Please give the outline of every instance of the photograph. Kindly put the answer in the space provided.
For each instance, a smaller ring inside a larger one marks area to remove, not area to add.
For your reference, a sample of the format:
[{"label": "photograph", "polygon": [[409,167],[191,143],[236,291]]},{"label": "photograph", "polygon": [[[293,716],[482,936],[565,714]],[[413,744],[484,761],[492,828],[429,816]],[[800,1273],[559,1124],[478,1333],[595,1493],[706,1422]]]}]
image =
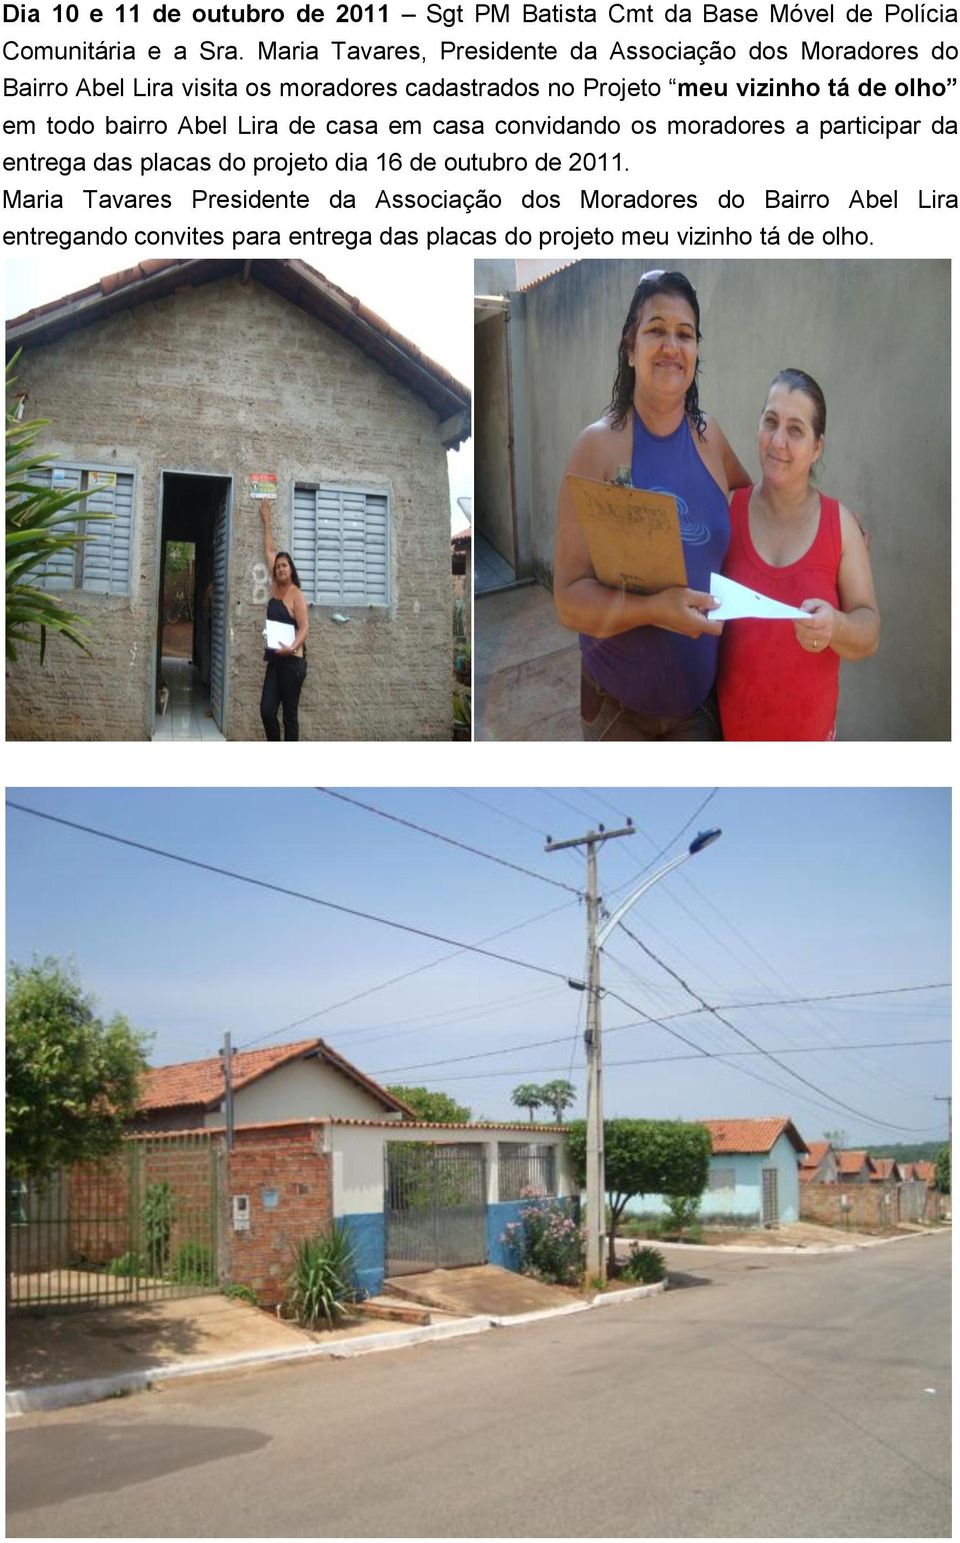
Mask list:
[{"label": "photograph", "polygon": [[[25,787],[7,790],[7,1532],[13,1537],[920,1537],[950,1535],[951,789],[944,787]],[[681,1452],[694,1455],[693,1479],[677,1472]]]},{"label": "photograph", "polygon": [[[299,260],[152,259],[85,284],[66,259],[44,276],[52,291],[6,263],[6,302],[24,308],[7,320],[7,528],[17,533],[15,587],[7,592],[7,738],[12,740],[201,741],[438,741],[470,738],[470,509],[471,503],[469,278],[454,306],[448,273],[438,273],[429,318],[421,289],[404,291],[404,265],[394,262],[389,278],[355,257],[345,277],[351,291]],[[457,361],[457,372],[430,357],[433,346]]]},{"label": "photograph", "polygon": [[560,265],[518,259],[475,263],[476,529],[476,738],[491,741],[950,741],[950,262],[945,260],[770,260],[585,260]]}]

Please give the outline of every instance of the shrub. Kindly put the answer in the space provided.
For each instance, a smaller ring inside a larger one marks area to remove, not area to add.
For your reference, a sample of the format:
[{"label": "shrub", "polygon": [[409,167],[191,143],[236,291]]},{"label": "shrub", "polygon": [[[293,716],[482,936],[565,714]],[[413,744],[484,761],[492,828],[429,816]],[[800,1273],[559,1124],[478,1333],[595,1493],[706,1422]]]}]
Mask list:
[{"label": "shrub", "polygon": [[112,1260],[104,1267],[106,1273],[113,1276],[130,1278],[146,1274],[146,1263],[142,1256],[136,1253],[128,1251]]},{"label": "shrub", "polygon": [[638,1247],[635,1243],[631,1248],[628,1258],[621,1268],[620,1273],[623,1278],[639,1283],[648,1284],[662,1281],[666,1273],[666,1266],[663,1254],[657,1249],[648,1246]]},{"label": "shrub", "polygon": [[583,1230],[562,1202],[534,1203],[526,1190],[523,1195],[531,1201],[521,1209],[518,1221],[508,1224],[501,1238],[512,1268],[547,1282],[559,1284],[576,1284],[582,1278],[585,1260],[585,1242]]},{"label": "shrub", "polygon": [[214,1285],[218,1281],[210,1247],[197,1241],[187,1241],[178,1248],[174,1254],[170,1273],[173,1280],[179,1284]]},{"label": "shrub", "polygon": [[170,1184],[165,1181],[147,1185],[141,1211],[144,1239],[150,1275],[161,1276],[165,1274],[169,1263],[170,1241],[175,1214],[175,1200]]},{"label": "shrub", "polygon": [[353,1246],[349,1231],[342,1223],[333,1222],[326,1232],[301,1241],[296,1247],[294,1268],[287,1282],[286,1305],[302,1326],[312,1328],[321,1320],[329,1327],[333,1327],[345,1314],[344,1302],[355,1299]]},{"label": "shrub", "polygon": [[671,1194],[666,1197],[670,1228],[678,1233],[683,1232],[697,1222],[701,1199],[700,1195]]},{"label": "shrub", "polygon": [[225,1287],[222,1294],[228,1298],[244,1301],[255,1307],[259,1307],[259,1299],[254,1289],[248,1285],[240,1283],[234,1283]]}]

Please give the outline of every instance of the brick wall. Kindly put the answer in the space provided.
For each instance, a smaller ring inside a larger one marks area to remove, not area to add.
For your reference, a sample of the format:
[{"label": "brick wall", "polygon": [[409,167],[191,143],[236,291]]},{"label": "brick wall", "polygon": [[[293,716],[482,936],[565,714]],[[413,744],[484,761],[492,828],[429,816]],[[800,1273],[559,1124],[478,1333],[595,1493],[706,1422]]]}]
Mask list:
[{"label": "brick wall", "polygon": [[[838,1226],[848,1226],[854,1230],[885,1230],[896,1225],[898,1218],[896,1186],[889,1188],[879,1184],[853,1184],[847,1185],[806,1183],[800,1185],[800,1219]],[[850,1207],[845,1210],[841,1204],[841,1197],[846,1197]],[[885,1204],[884,1195],[889,1195],[890,1199]]]},{"label": "brick wall", "polygon": [[[233,1150],[228,1159],[224,1232],[224,1251],[227,1277],[233,1282],[252,1286],[263,1305],[274,1305],[282,1300],[297,1241],[315,1234],[330,1223],[333,1213],[331,1157],[322,1151],[322,1135],[315,1127],[291,1125],[267,1130],[237,1130]],[[233,1231],[233,1196],[248,1195],[250,1204],[250,1224],[248,1232]],[[264,1204],[264,1191],[276,1191],[277,1206],[271,1208]]]},{"label": "brick wall", "polygon": [[231,279],[182,290],[25,352],[18,366],[18,384],[28,389],[30,414],[51,420],[39,446],[62,459],[136,469],[131,596],[69,595],[70,602],[91,617],[92,658],[53,635],[42,670],[36,652],[27,648],[7,671],[7,735],[19,739],[143,739],[152,700],[162,470],[189,471],[235,478],[228,568],[227,731],[229,739],[262,739],[258,706],[263,674],[261,633],[266,601],[260,516],[246,495],[245,474],[272,470],[278,478],[272,535],[278,548],[289,547],[293,482],[332,482],[389,490],[392,510],[392,604],[387,610],[349,610],[349,625],[333,623],[331,609],[311,608],[308,673],[301,700],[301,736],[306,739],[450,739],[450,525],[447,469],[434,412],[344,339],[262,285]]}]

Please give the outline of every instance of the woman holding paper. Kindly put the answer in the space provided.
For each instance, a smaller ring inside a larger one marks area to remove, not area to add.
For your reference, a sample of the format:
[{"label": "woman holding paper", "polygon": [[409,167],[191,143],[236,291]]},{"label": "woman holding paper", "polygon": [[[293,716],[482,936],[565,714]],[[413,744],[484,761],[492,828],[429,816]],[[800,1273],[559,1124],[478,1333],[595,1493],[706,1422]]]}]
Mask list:
[{"label": "woman holding paper", "polygon": [[565,472],[599,482],[627,482],[638,488],[673,495],[678,510],[687,581],[648,595],[599,582],[565,476],[558,501],[554,594],[559,621],[580,633],[582,734],[587,740],[717,739],[719,731],[713,691],[721,625],[710,621],[709,574],[722,566],[729,538],[728,489],[750,482],[716,422],[700,409],[697,386],[700,310],[695,290],[683,273],[655,270],[641,276],[622,329],[612,401],[604,417],[585,429],[575,444]]},{"label": "woman holding paper", "polygon": [[279,741],[281,737],[278,716],[281,705],[283,712],[283,739],[288,742],[299,739],[298,705],[306,670],[305,638],[308,630],[307,608],[295,566],[289,552],[275,552],[270,529],[270,504],[265,500],[259,504],[263,527],[265,559],[274,584],[267,608],[268,627],[265,631],[266,646],[264,650],[266,668],[260,703],[261,716],[267,740]]},{"label": "woman holding paper", "polygon": [[736,490],[731,501],[731,541],[722,573],[760,594],[807,612],[809,619],[792,621],[747,619],[733,620],[726,626],[720,657],[718,692],[724,737],[730,740],[830,740],[835,739],[840,660],[863,659],[877,651],[879,616],[866,542],[856,518],[842,504],[819,493],[810,480],[824,449],[826,404],[819,384],[803,371],[787,368],[773,379],[759,424],[758,449],[762,476],[759,485]]}]

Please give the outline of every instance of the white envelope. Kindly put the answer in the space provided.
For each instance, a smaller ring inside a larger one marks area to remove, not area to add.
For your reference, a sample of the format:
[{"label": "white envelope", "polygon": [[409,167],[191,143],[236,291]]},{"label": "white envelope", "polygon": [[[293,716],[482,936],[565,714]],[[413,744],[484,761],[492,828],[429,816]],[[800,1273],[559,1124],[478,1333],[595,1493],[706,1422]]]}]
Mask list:
[{"label": "white envelope", "polygon": [[809,619],[809,613],[763,595],[728,578],[712,573],[710,577],[710,594],[721,602],[720,606],[708,613],[710,621],[724,621],[746,618],[781,620]]},{"label": "white envelope", "polygon": [[296,629],[293,624],[267,619],[264,630],[265,645],[268,651],[273,651],[282,646],[292,646],[296,635]]}]

